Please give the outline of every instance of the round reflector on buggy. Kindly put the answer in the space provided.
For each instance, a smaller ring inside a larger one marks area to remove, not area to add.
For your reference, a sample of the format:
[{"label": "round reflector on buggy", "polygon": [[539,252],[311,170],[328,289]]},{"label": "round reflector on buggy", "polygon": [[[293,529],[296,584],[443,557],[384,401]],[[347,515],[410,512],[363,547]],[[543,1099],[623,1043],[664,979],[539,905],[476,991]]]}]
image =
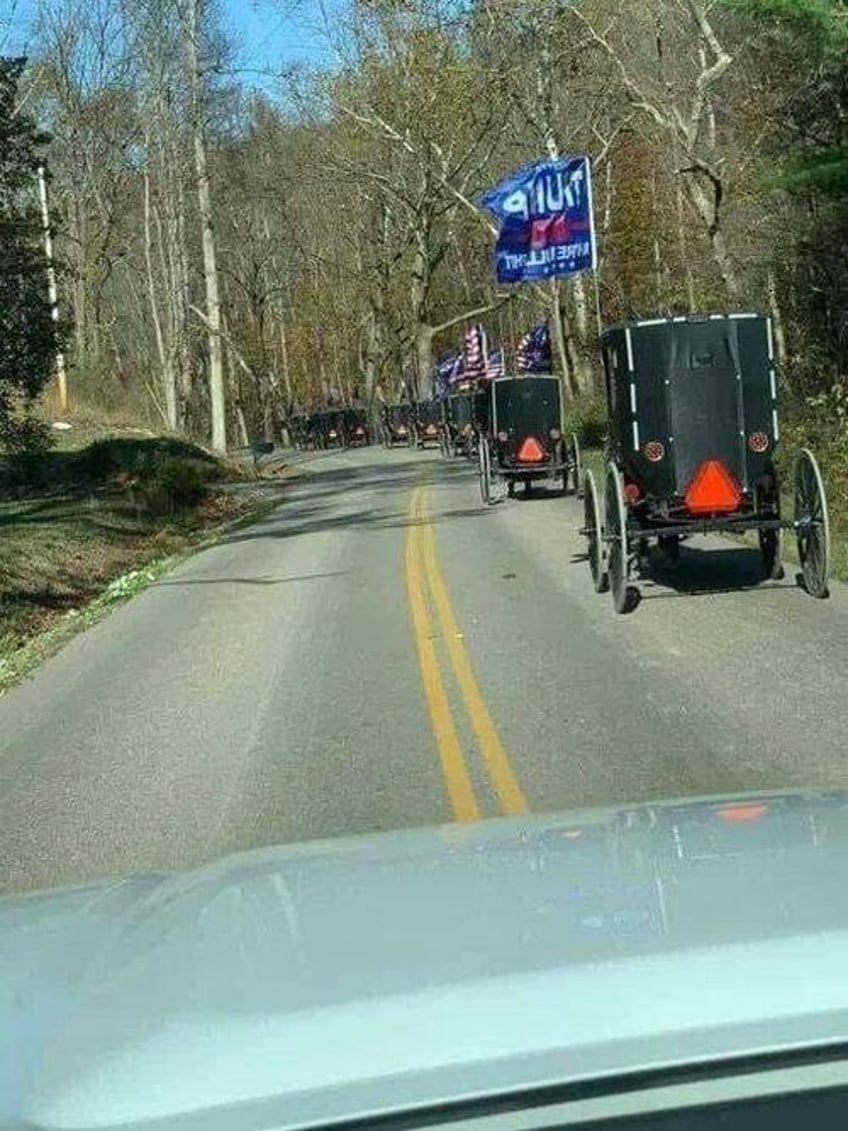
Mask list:
[{"label": "round reflector on buggy", "polygon": [[657,440],[652,440],[645,443],[642,449],[643,456],[651,462],[659,462],[665,457],[665,448],[663,443]]},{"label": "round reflector on buggy", "polygon": [[759,454],[764,452],[768,449],[770,441],[768,435],[762,432],[754,432],[749,435],[748,440],[748,447],[754,453]]},{"label": "round reflector on buggy", "polygon": [[631,481],[626,483],[624,487],[624,494],[626,499],[629,504],[634,504],[640,500],[642,492],[637,483]]}]

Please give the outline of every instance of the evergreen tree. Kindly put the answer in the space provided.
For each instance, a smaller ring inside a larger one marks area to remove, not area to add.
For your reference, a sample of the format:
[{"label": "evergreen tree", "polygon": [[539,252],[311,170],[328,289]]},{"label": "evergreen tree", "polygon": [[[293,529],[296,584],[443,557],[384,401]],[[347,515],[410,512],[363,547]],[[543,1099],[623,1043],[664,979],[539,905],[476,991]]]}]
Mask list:
[{"label": "evergreen tree", "polygon": [[57,338],[47,295],[46,268],[37,202],[37,165],[39,152],[45,140],[29,116],[16,110],[18,87],[25,60],[0,58],[0,441],[11,449],[38,432],[28,411],[50,377],[57,346]]}]

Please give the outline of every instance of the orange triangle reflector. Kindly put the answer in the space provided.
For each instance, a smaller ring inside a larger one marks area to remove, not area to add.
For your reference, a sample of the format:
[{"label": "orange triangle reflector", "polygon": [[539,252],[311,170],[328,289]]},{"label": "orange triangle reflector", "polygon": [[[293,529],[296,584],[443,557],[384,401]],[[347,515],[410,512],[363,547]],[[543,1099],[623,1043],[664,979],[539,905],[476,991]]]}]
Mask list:
[{"label": "orange triangle reflector", "polygon": [[719,811],[719,815],[727,822],[734,823],[757,821],[768,812],[767,806],[763,804],[744,803],[725,806]]},{"label": "orange triangle reflector", "polygon": [[717,513],[732,511],[738,508],[741,497],[741,487],[720,460],[707,460],[700,465],[686,492],[685,500],[688,510],[694,514]]},{"label": "orange triangle reflector", "polygon": [[524,440],[518,451],[517,456],[518,461],[530,463],[542,461],[545,457],[545,451],[535,437],[530,436]]}]

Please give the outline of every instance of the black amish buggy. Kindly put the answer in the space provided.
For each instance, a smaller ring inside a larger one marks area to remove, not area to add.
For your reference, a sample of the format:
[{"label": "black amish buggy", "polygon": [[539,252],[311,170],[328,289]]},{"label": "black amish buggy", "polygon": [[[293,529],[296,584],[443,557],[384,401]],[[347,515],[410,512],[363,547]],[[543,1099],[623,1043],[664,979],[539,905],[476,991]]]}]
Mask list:
[{"label": "black amish buggy", "polygon": [[311,429],[315,439],[315,446],[324,450],[330,448],[344,448],[346,445],[343,410],[337,409],[326,409],[315,413],[311,419]]},{"label": "black amish buggy", "polygon": [[302,433],[302,443],[305,448],[316,450],[323,448],[324,444],[323,422],[324,414],[320,412],[312,412],[305,418]]},{"label": "black amish buggy", "polygon": [[442,403],[441,451],[444,456],[451,458],[456,455],[472,456],[476,452],[477,438],[475,423],[475,413],[476,393],[474,387],[470,386],[450,394]]},{"label": "black amish buggy", "polygon": [[649,544],[658,544],[667,563],[676,562],[681,540],[698,533],[757,531],[764,578],[781,578],[780,535],[784,528],[795,532],[805,588],[812,596],[825,597],[828,591],[829,531],[825,491],[815,458],[806,448],[798,454],[794,472],[794,517],[783,519],[775,455],[779,439],[776,378],[772,329],[769,317],[752,313],[641,320],[610,327],[602,335],[609,424],[609,447],[602,506],[594,476],[587,469],[584,479],[584,529],[593,584],[599,593],[610,587],[615,610],[623,613],[634,606],[639,592],[628,584],[632,576],[649,569]]},{"label": "black amish buggy", "polygon": [[324,433],[324,448],[346,448],[345,417],[344,411],[339,409],[332,409],[325,412]]},{"label": "black amish buggy", "polygon": [[561,389],[558,377],[547,375],[496,378],[488,385],[486,406],[478,405],[478,417],[481,421],[478,443],[478,470],[482,500],[488,504],[495,501],[494,484],[497,479],[506,483],[508,495],[513,496],[516,483],[524,483],[526,493],[531,490],[533,482],[544,479],[567,491],[570,485],[576,495],[580,484],[580,452],[576,435],[567,441],[564,435]]},{"label": "black amish buggy", "polygon": [[296,449],[304,449],[307,445],[309,437],[309,432],[308,425],[309,421],[307,416],[303,414],[296,414],[289,417],[286,425],[291,445]]},{"label": "black amish buggy", "polygon": [[381,422],[382,442],[384,447],[390,448],[397,444],[412,445],[414,441],[413,416],[413,406],[408,403],[398,403],[384,406],[381,415]]},{"label": "black amish buggy", "polygon": [[415,445],[420,448],[424,448],[429,444],[441,446],[442,440],[441,435],[443,426],[441,408],[438,402],[430,400],[431,401],[419,401],[414,407],[414,412],[412,418]]},{"label": "black amish buggy", "polygon": [[349,446],[366,446],[370,444],[370,435],[366,410],[360,408],[351,408],[344,410],[342,416],[342,423],[345,443]]}]

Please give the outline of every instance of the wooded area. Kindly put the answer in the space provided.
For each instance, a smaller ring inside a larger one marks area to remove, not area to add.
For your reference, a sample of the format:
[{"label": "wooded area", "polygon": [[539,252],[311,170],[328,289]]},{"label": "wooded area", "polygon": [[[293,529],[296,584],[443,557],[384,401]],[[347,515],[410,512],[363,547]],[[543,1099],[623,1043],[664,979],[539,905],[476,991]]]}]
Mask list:
[{"label": "wooded area", "polygon": [[[45,357],[27,354],[19,328],[23,302],[52,353],[46,285],[35,300],[33,279],[44,279],[34,170],[36,150],[47,158],[72,402],[121,413],[224,448],[279,433],[289,413],[327,403],[369,403],[378,387],[391,399],[402,383],[427,391],[435,357],[460,343],[465,321],[481,320],[510,360],[521,332],[550,318],[559,368],[571,397],[592,398],[597,380],[597,318],[749,308],[770,310],[776,326],[785,401],[841,424],[848,339],[846,234],[848,70],[848,10],[842,0],[390,0],[352,0],[344,19],[332,21],[332,67],[281,75],[275,97],[240,82],[232,67],[232,48],[209,0],[39,0],[36,49],[25,66],[3,64],[0,216],[4,237],[0,412],[10,417],[40,386]],[[591,154],[601,258],[597,274],[543,288],[497,289],[491,267],[493,224],[478,204],[480,193],[508,171],[546,152]],[[5,143],[21,128],[31,131],[25,145]]]}]

